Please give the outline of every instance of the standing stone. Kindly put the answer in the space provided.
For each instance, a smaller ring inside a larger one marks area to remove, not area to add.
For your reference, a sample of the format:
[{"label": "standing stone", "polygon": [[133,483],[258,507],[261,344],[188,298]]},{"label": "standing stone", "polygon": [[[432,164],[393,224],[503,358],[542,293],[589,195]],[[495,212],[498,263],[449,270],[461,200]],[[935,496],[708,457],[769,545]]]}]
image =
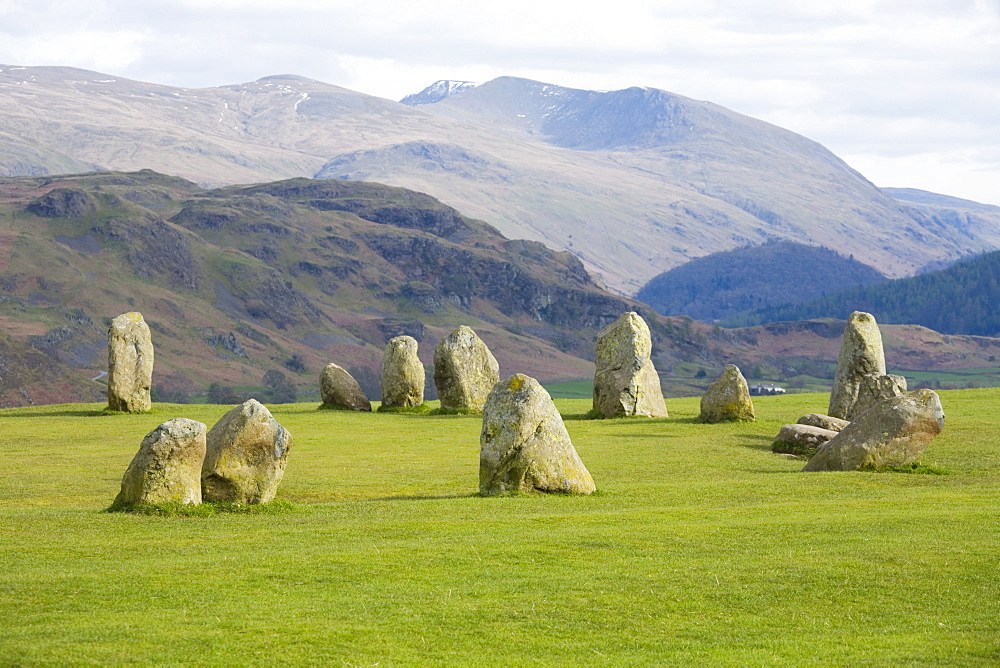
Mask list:
[{"label": "standing stone", "polygon": [[852,420],[880,401],[902,395],[907,392],[907,383],[905,377],[891,374],[880,375],[876,374],[868,374],[863,377],[859,386],[857,398],[851,408],[848,419]]},{"label": "standing stone", "polygon": [[516,374],[494,386],[485,404],[481,436],[480,471],[480,493],[485,496],[514,492],[536,492],[591,494],[596,488],[592,478],[576,452],[560,415],[546,390],[534,379],[522,374]]},{"label": "standing stone", "polygon": [[923,389],[915,392],[883,400],[866,411],[820,448],[802,471],[849,471],[886,466],[904,466],[915,461],[934,437],[944,428],[944,414],[938,395],[931,390]]},{"label": "standing stone", "polygon": [[354,377],[343,368],[334,363],[329,363],[322,371],[320,377],[320,387],[322,407],[327,408],[340,408],[357,411],[372,411],[371,403]]},{"label": "standing stone", "polygon": [[287,456],[292,444],[291,434],[276,421],[267,408],[255,400],[251,399],[225,413],[208,433],[205,459],[201,474],[202,491],[204,502],[266,503],[273,500],[285,470]]},{"label": "standing stone", "polygon": [[828,415],[844,419],[851,419],[852,408],[857,399],[859,389],[863,376],[870,374],[884,375],[886,370],[883,346],[880,331],[874,317],[870,314],[862,312],[852,312],[845,328],[829,405]]},{"label": "standing stone", "polygon": [[414,338],[405,335],[395,337],[389,340],[383,357],[381,378],[382,396],[381,408],[392,407],[414,407],[422,404],[425,379],[425,371],[417,355],[418,345]]},{"label": "standing stone", "polygon": [[727,364],[721,377],[709,386],[703,395],[700,404],[701,412],[698,420],[702,422],[713,423],[725,421],[755,421],[754,409],[747,382],[738,367],[732,364]]},{"label": "standing stone", "polygon": [[151,504],[174,502],[184,504],[200,504],[202,500],[201,473],[206,451],[206,424],[185,418],[175,418],[163,423],[144,437],[137,453],[132,460],[123,477],[120,492],[112,505]]},{"label": "standing stone", "polygon": [[151,406],[150,392],[154,357],[150,331],[140,312],[129,312],[112,319],[108,334],[108,403],[111,410],[125,412],[142,412],[150,410]]},{"label": "standing stone", "polygon": [[668,415],[657,373],[650,358],[652,347],[649,329],[644,320],[635,312],[628,312],[600,332],[597,340],[595,360],[596,369],[593,392],[593,409],[599,415],[606,418],[618,416],[635,416],[664,417]]},{"label": "standing stone", "polygon": [[435,349],[434,362],[434,379],[442,408],[481,412],[488,396],[492,389],[499,380],[499,365],[487,346],[470,327],[462,325],[439,343]]}]

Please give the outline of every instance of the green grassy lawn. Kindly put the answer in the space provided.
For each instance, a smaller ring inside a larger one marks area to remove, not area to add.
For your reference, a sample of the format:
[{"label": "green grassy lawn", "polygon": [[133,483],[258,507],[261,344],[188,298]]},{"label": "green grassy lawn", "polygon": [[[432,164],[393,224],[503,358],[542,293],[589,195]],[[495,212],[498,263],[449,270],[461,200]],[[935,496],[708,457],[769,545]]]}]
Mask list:
[{"label": "green grassy lawn", "polygon": [[533,496],[478,498],[479,418],[319,411],[313,403],[271,407],[295,438],[279,497],[293,506],[276,514],[174,517],[105,513],[143,436],[161,422],[180,415],[213,424],[227,406],[159,405],[148,415],[100,415],[100,405],[70,405],[0,411],[0,615],[0,664],[166,662],[218,664],[700,664],[904,664],[995,665],[1000,662],[1000,436],[993,423],[1000,390],[943,391],[947,425],[922,458],[948,475],[885,473],[799,473],[804,462],[768,451],[780,425],[827,406],[823,393],[755,398],[759,420],[751,424],[697,425],[698,399],[668,399],[670,419],[582,420],[590,399],[557,400],[573,440],[600,489],[593,497]]}]

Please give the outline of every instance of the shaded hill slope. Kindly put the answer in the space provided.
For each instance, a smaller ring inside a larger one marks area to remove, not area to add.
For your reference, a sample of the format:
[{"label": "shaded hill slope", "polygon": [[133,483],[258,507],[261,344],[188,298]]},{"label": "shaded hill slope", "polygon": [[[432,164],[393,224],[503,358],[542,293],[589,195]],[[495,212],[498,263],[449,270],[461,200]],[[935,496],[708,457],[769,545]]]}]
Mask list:
[{"label": "shaded hill slope", "polygon": [[983,225],[918,212],[886,195],[814,141],[718,106],[653,89],[635,88],[600,94],[505,77],[414,108],[290,74],[210,89],[170,88],[69,68],[0,66],[0,112],[6,123],[0,134],[0,174],[51,174],[91,169],[132,170],[151,168],[209,186],[317,176],[381,182],[428,193],[467,215],[490,223],[507,237],[540,241],[554,249],[571,251],[615,289],[631,295],[655,275],[697,257],[776,238],[838,249],[891,276],[907,275],[929,264],[1000,247],[1000,213],[979,212]]},{"label": "shaded hill slope", "polygon": [[655,277],[637,293],[636,298],[651,305],[658,312],[665,315],[686,315],[699,320],[710,322],[752,309],[810,300],[839,288],[882,281],[884,277],[872,268],[824,248],[787,242],[776,242],[722,252],[694,260]]}]

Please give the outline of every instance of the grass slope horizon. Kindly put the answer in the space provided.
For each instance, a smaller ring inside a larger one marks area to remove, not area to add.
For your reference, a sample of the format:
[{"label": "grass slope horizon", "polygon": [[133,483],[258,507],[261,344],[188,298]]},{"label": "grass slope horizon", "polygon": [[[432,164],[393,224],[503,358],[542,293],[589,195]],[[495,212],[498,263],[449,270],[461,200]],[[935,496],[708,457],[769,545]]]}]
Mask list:
[{"label": "grass slope horizon", "polygon": [[995,524],[1000,510],[1000,444],[989,420],[1000,390],[942,391],[947,425],[920,459],[944,475],[888,473],[802,473],[803,460],[772,453],[769,446],[780,425],[826,407],[826,394],[756,398],[757,423],[697,424],[698,399],[668,399],[669,419],[582,420],[588,401],[557,400],[574,445],[599,486],[594,497],[546,496],[478,497],[479,419],[467,416],[425,416],[318,411],[314,403],[270,407],[294,438],[277,507],[269,514],[227,514],[193,517],[106,513],[143,435],[169,417],[184,416],[212,425],[229,407],[157,404],[154,415],[100,415],[101,403],[0,410],[0,449],[8,470],[0,480],[1,611],[12,621],[0,628],[0,663],[224,663],[359,664],[516,662],[738,665],[769,663],[990,665],[1000,661],[1000,600]]}]

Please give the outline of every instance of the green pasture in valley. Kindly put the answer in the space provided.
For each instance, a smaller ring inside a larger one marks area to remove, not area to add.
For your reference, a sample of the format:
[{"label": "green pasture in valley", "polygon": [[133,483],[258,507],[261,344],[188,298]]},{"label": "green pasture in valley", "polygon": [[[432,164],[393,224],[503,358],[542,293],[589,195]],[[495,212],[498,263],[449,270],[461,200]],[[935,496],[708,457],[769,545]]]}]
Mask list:
[{"label": "green pasture in valley", "polygon": [[698,399],[668,399],[668,419],[584,420],[588,399],[557,400],[574,443],[600,489],[594,496],[478,497],[479,418],[459,415],[362,414],[316,410],[316,404],[273,405],[272,411],[295,438],[278,502],[268,514],[144,515],[105,512],[144,434],[171,417],[189,417],[213,425],[226,406],[158,404],[151,415],[102,415],[99,404],[0,410],[0,664],[141,663],[406,665],[641,664],[899,664],[996,665],[1000,660],[1000,438],[995,424],[1000,390],[943,391],[947,425],[921,459],[943,475],[891,473],[799,473],[804,461],[769,452],[779,426],[827,406],[823,393],[756,398],[757,423],[697,425]]}]

